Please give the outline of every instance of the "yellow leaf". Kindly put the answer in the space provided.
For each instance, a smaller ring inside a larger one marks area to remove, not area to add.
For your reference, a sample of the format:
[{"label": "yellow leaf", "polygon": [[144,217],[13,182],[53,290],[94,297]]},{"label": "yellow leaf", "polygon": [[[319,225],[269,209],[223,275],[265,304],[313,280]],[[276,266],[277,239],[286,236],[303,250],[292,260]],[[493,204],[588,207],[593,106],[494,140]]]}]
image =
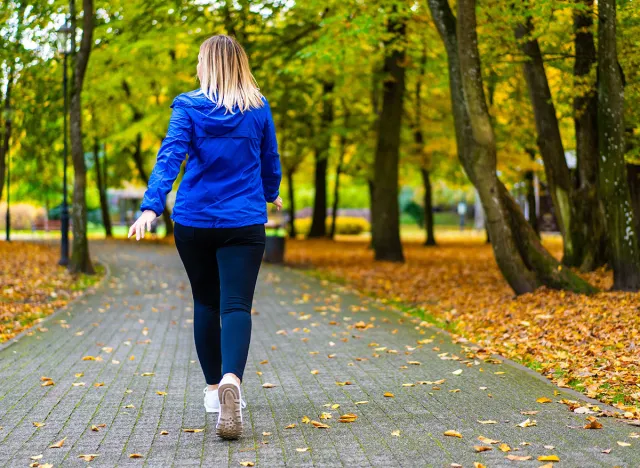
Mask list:
[{"label": "yellow leaf", "polygon": [[77,457],[82,459],[85,461],[89,462],[99,456],[99,454],[82,454]]},{"label": "yellow leaf", "polygon": [[264,388],[272,388],[276,387],[276,385],[272,383],[265,383],[261,386]]},{"label": "yellow leaf", "polygon": [[310,422],[310,418],[306,415],[302,417],[301,422],[306,424]]},{"label": "yellow leaf", "polygon": [[45,423],[37,422],[32,422],[33,426],[37,427],[37,428],[45,426]]},{"label": "yellow leaf", "polygon": [[188,433],[199,433],[204,431],[204,429],[199,428],[193,429],[195,428],[186,428],[188,429],[183,429],[183,432]]},{"label": "yellow leaf", "polygon": [[310,448],[309,447],[306,447],[302,448],[296,448],[296,451],[301,452],[306,452],[310,450]]},{"label": "yellow leaf", "polygon": [[154,376],[156,374],[153,372],[145,372],[140,375],[144,377],[150,376]]},{"label": "yellow leaf", "polygon": [[408,361],[407,363],[411,365],[421,365],[421,362],[417,361]]},{"label": "yellow leaf", "polygon": [[255,463],[251,461],[241,461],[240,464],[241,466],[250,467],[256,466],[255,465]]},{"label": "yellow leaf", "polygon": [[168,431],[164,430],[163,429],[160,433],[160,435],[168,435],[169,433]]},{"label": "yellow leaf", "polygon": [[156,395],[157,394],[161,396],[167,395],[167,392],[163,391],[156,391]]},{"label": "yellow leaf", "polygon": [[474,462],[474,468],[486,468],[486,466],[481,463],[477,462]]},{"label": "yellow leaf", "polygon": [[500,442],[500,440],[496,440],[492,439],[482,436],[478,436],[478,440],[479,440],[484,443],[489,444],[496,444]]},{"label": "yellow leaf", "polygon": [[537,403],[548,403],[552,402],[552,400],[546,397],[541,397],[536,400]]},{"label": "yellow leaf", "polygon": [[391,435],[400,437],[400,430],[395,430],[391,432]]},{"label": "yellow leaf", "polygon": [[43,456],[41,453],[40,455],[32,456],[28,457],[32,460],[39,460],[43,458]]},{"label": "yellow leaf", "polygon": [[353,403],[357,405],[362,404],[368,404],[368,401],[359,401],[357,402]]},{"label": "yellow leaf", "polygon": [[537,424],[536,420],[530,420],[529,418],[516,426],[524,428],[529,427],[536,426]]},{"label": "yellow leaf", "polygon": [[483,424],[497,424],[497,421],[491,420],[477,420],[478,423]]},{"label": "yellow leaf", "polygon": [[295,427],[297,426],[295,425],[297,424],[293,423],[285,427],[285,429],[291,429]]},{"label": "yellow leaf", "polygon": [[492,447],[488,446],[481,446],[475,445],[477,446],[474,446],[475,451],[478,452],[491,451],[492,449]]},{"label": "yellow leaf", "polygon": [[269,361],[265,359],[266,360],[260,361],[260,364],[267,364]]},{"label": "yellow leaf", "polygon": [[314,369],[314,370],[311,371],[311,374],[316,375],[320,372],[319,371]]},{"label": "yellow leaf", "polygon": [[617,440],[617,444],[622,447],[626,447],[631,446],[631,444],[626,442],[618,441]]},{"label": "yellow leaf", "polygon": [[394,394],[390,392],[385,392],[383,396],[386,397],[394,397]]},{"label": "yellow leaf", "polygon": [[532,458],[532,456],[523,456],[511,455],[507,455],[506,458],[513,461],[524,461],[531,460]]},{"label": "yellow leaf", "polygon": [[311,423],[314,426],[318,428],[328,428],[331,427],[327,425],[318,421],[312,420]]},{"label": "yellow leaf", "polygon": [[84,376],[84,373],[83,372],[79,372],[79,373],[74,374],[76,378],[79,378]]},{"label": "yellow leaf", "polygon": [[81,357],[83,361],[95,361],[96,359],[96,357],[88,355],[88,356]]},{"label": "yellow leaf", "polygon": [[452,374],[457,375],[461,375],[463,371],[462,369],[458,369],[458,370],[452,372]]},{"label": "yellow leaf", "polygon": [[64,442],[66,439],[66,437],[61,440],[49,446],[49,448],[62,448],[63,444],[64,446]]},{"label": "yellow leaf", "polygon": [[48,386],[52,386],[55,385],[54,381],[52,380],[46,380],[40,385],[44,387]]},{"label": "yellow leaf", "polygon": [[104,386],[104,382],[97,382],[92,386],[96,387],[100,387]]},{"label": "yellow leaf", "polygon": [[448,430],[444,432],[445,437],[446,436],[462,438],[463,437],[462,434],[454,430]]},{"label": "yellow leaf", "polygon": [[143,455],[138,453],[131,453],[133,454],[129,454],[129,458],[134,459],[144,458],[143,457]]},{"label": "yellow leaf", "polygon": [[263,432],[262,435],[265,436],[269,436],[273,434],[270,432]]},{"label": "yellow leaf", "polygon": [[335,403],[337,404],[332,404],[331,407],[332,409],[336,409],[340,407],[340,404],[339,404]]},{"label": "yellow leaf", "polygon": [[498,448],[503,452],[510,452],[511,450],[510,446],[505,443],[501,443]]},{"label": "yellow leaf", "polygon": [[538,461],[542,461],[559,462],[560,460],[558,456],[556,455],[543,455],[538,457]]}]

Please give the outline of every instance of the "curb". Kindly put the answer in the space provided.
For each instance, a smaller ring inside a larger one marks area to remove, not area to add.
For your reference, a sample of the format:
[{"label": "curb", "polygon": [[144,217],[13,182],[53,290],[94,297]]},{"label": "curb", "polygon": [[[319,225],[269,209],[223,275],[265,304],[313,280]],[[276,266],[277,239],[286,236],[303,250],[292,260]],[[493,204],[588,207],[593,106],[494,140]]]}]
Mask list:
[{"label": "curb", "polygon": [[37,325],[39,326],[52,320],[66,311],[68,311],[69,307],[75,305],[79,300],[95,294],[101,289],[102,289],[107,279],[111,277],[111,270],[108,264],[104,262],[98,257],[97,258],[99,263],[104,266],[105,272],[102,278],[92,287],[88,290],[83,291],[80,295],[71,299],[66,305],[56,310],[51,314],[43,318],[37,323],[32,324],[30,327],[24,330],[11,339],[3,343],[0,343],[0,352],[4,351],[17,342],[29,333],[33,332],[33,328]]}]

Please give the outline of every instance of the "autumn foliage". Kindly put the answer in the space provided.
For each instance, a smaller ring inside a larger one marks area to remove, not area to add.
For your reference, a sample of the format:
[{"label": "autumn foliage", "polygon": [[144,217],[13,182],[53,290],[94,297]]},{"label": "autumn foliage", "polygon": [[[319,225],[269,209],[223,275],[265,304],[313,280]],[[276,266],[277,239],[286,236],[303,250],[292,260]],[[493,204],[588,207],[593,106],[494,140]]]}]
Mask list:
[{"label": "autumn foliage", "polygon": [[[334,242],[325,240],[288,241],[286,263],[299,267],[314,267],[328,277],[345,281],[363,292],[374,295],[424,317],[497,353],[532,367],[562,387],[572,387],[590,396],[615,405],[629,417],[640,416],[640,293],[604,292],[589,296],[541,288],[535,292],[516,297],[502,277],[495,262],[491,247],[480,238],[454,238],[438,239],[440,246],[427,248],[418,243],[405,243],[406,264],[375,262],[367,242]],[[601,269],[585,276],[590,282],[605,291],[612,286],[612,272]],[[562,254],[561,240],[552,237],[544,242],[557,258]]]},{"label": "autumn foliage", "polygon": [[30,243],[16,242],[8,243],[3,241],[0,245],[0,343],[5,342],[66,304],[71,299],[80,294],[83,287],[97,280],[98,276],[90,278],[83,275],[71,275],[66,268],[57,265],[60,253],[58,246]]}]

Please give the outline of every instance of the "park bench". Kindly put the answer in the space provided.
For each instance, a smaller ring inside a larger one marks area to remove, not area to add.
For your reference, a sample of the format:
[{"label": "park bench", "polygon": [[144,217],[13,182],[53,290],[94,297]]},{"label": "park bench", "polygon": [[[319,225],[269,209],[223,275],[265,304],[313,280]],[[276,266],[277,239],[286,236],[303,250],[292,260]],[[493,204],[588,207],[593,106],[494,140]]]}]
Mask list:
[{"label": "park bench", "polygon": [[45,232],[57,230],[61,230],[61,220],[50,220],[40,219],[32,223],[32,231],[44,230]]}]

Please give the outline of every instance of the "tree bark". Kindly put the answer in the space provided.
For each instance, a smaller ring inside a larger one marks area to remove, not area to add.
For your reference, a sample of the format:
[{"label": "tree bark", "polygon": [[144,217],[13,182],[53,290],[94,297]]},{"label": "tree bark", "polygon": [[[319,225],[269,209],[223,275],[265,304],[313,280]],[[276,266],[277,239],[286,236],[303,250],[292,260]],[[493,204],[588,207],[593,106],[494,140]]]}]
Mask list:
[{"label": "tree bark", "polygon": [[112,227],[107,198],[106,193],[106,181],[104,178],[104,174],[106,174],[106,159],[104,163],[105,168],[103,172],[99,157],[99,150],[100,146],[97,137],[94,141],[93,155],[94,157],[94,163],[96,171],[96,175],[103,223],[105,231],[105,236],[108,238],[112,238]]},{"label": "tree bark", "polygon": [[426,237],[425,246],[433,246],[437,245],[435,240],[434,233],[433,207],[432,204],[432,188],[430,178],[430,171],[425,168],[421,168],[421,173],[423,181],[423,185],[425,190],[424,201],[424,213]]},{"label": "tree bark", "polygon": [[327,196],[327,184],[326,180],[329,155],[331,143],[331,125],[333,121],[333,99],[332,92],[335,85],[331,82],[325,82],[323,85],[323,108],[321,116],[321,129],[318,142],[315,153],[315,191],[312,221],[311,227],[308,236],[310,238],[326,236]]},{"label": "tree bark", "polygon": [[[73,239],[72,246],[72,253],[69,265],[70,272],[93,274],[94,270],[90,257],[87,233],[86,170],[84,155],[82,127],[82,109],[81,98],[85,75],[93,44],[94,17],[93,0],[83,0],[83,29],[80,47],[76,54],[71,83],[70,118],[70,128],[71,152],[74,170],[74,181],[72,207]],[[72,12],[71,17],[73,36],[75,35],[76,26],[75,9],[75,0],[71,0]]]},{"label": "tree bark", "polygon": [[497,263],[506,280],[517,294],[529,292],[542,285],[581,292],[591,292],[595,289],[568,269],[563,267],[544,249],[532,228],[526,221],[519,208],[497,176],[496,171],[496,153],[495,138],[485,99],[477,43],[475,0],[458,0],[459,20],[457,24],[447,0],[428,0],[437,27],[444,41],[448,54],[450,83],[457,141],[463,143],[457,149],[466,173],[478,191],[486,216],[487,228]]},{"label": "tree bark", "polygon": [[337,213],[339,205],[340,176],[342,173],[343,164],[346,147],[346,138],[343,134],[340,139],[340,151],[339,160],[336,166],[334,190],[332,212],[332,217],[329,238],[334,239],[336,232],[336,227]]},{"label": "tree bark", "polygon": [[289,205],[290,220],[289,231],[289,236],[294,239],[295,239],[297,235],[295,224],[295,215],[294,180],[293,178],[294,174],[294,170],[290,169],[286,173],[288,183]]},{"label": "tree bark", "polygon": [[632,291],[640,289],[640,254],[636,224],[631,202],[624,156],[624,87],[618,63],[616,40],[616,0],[599,0],[598,59],[598,113],[599,169],[598,186],[604,209],[609,251],[609,261],[614,273],[613,289]]},{"label": "tree bark", "polygon": [[525,22],[518,25],[515,30],[515,37],[522,42],[521,49],[528,59],[523,66],[524,73],[534,113],[537,135],[537,142],[544,164],[545,172],[559,227],[563,236],[564,248],[563,263],[569,266],[579,266],[582,261],[581,248],[587,243],[583,236],[583,231],[577,218],[577,206],[582,202],[574,196],[573,183],[571,173],[567,164],[555,108],[551,94],[538,41],[531,38],[533,31],[533,24],[530,15]]},{"label": "tree bark", "polygon": [[[598,163],[597,84],[587,92],[575,98],[573,105],[576,142],[578,186],[574,198],[581,201],[575,205],[578,210],[577,222],[584,231],[584,244],[580,250],[582,255],[580,266],[581,271],[591,271],[605,264],[607,260],[604,215],[598,194]],[[593,68],[597,66],[596,52],[592,30],[594,0],[576,0],[576,3],[581,3],[588,7],[587,11],[575,10],[574,15],[575,50],[574,75],[578,84],[588,80]]]},{"label": "tree bark", "polygon": [[[373,199],[374,211],[372,221],[372,238],[375,255],[375,260],[403,262],[404,258],[400,236],[398,196],[398,174],[400,139],[405,87],[405,50],[403,45],[390,48],[392,39],[385,43],[386,53],[384,61],[384,72],[387,77],[383,84],[383,100],[379,122],[374,167],[374,188]],[[394,8],[389,19],[387,28],[397,41],[403,41],[406,34],[404,11],[400,13]]]}]

